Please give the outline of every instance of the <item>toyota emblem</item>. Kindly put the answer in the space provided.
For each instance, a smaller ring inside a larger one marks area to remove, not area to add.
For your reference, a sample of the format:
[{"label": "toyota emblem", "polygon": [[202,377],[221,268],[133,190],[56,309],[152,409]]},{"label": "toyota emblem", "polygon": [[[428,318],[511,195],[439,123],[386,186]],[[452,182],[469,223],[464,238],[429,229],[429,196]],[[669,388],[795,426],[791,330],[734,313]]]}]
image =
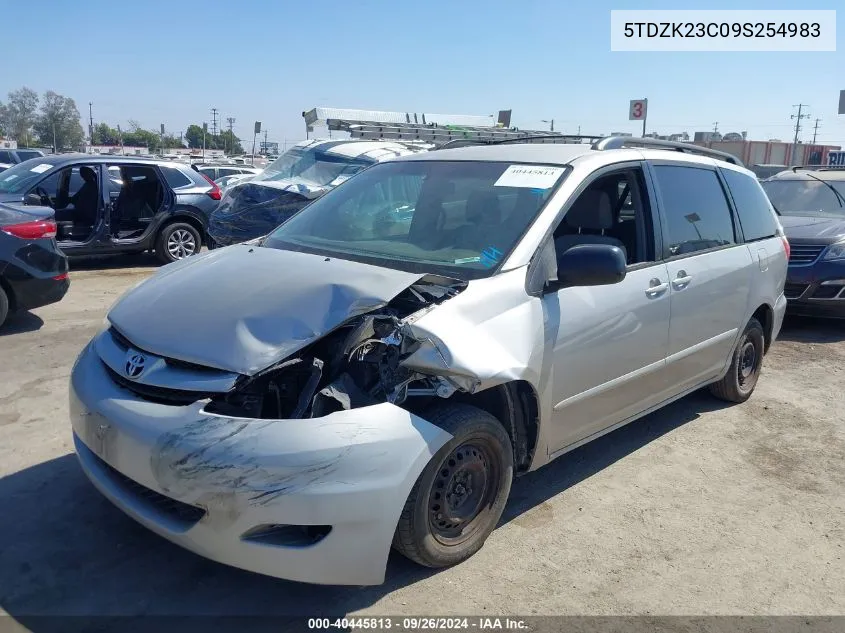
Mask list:
[{"label": "toyota emblem", "polygon": [[131,351],[127,354],[127,358],[125,366],[125,372],[128,377],[134,379],[139,377],[143,372],[145,368],[146,358],[141,354],[135,351]]}]

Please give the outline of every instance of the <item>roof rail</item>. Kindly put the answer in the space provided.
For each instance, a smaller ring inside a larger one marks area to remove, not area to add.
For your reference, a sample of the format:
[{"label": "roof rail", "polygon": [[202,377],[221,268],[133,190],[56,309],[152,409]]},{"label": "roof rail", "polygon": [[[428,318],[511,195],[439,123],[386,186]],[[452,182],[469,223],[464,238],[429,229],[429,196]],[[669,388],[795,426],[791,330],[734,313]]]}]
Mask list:
[{"label": "roof rail", "polygon": [[701,155],[725,161],[740,166],[745,166],[739,159],[728,153],[688,143],[649,138],[619,136],[603,138],[592,145],[592,149],[597,150],[619,149],[625,147],[640,147],[671,150],[687,153]]},{"label": "roof rail", "polygon": [[806,165],[802,166],[794,166],[790,168],[795,174],[798,170],[815,171],[838,170],[845,170],[845,165]]},{"label": "roof rail", "polygon": [[464,138],[451,140],[437,147],[436,149],[450,149],[473,145],[498,145],[508,143],[556,143],[571,144],[586,143],[596,139],[601,139],[605,137],[598,135],[572,135],[552,133],[548,134],[538,134],[526,133],[519,136],[514,136],[507,138]]}]

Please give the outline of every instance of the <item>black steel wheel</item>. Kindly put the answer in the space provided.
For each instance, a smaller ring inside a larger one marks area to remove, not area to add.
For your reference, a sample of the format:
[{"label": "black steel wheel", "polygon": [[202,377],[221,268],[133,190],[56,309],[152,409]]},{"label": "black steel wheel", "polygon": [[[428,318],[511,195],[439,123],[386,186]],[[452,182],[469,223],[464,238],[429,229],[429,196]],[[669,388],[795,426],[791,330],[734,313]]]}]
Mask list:
[{"label": "black steel wheel", "polygon": [[497,419],[487,412],[472,406],[453,404],[436,408],[423,417],[452,434],[453,438],[436,453],[419,477],[407,500],[398,524],[393,546],[408,558],[428,567],[444,567],[463,561],[479,550],[498,522],[504,509],[510,489],[513,472],[513,456],[509,436]]},{"label": "black steel wheel", "polygon": [[741,403],[748,399],[754,391],[761,371],[765,347],[765,340],[763,328],[758,319],[752,318],[747,325],[740,338],[734,350],[730,367],[726,375],[718,382],[710,386],[711,393],[721,399],[731,402]]}]

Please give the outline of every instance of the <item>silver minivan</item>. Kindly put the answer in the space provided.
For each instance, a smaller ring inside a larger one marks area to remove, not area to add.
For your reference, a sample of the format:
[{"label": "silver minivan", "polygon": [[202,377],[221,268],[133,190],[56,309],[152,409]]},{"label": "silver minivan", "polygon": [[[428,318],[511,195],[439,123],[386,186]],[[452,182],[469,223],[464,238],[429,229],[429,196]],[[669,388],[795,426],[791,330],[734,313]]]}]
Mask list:
[{"label": "silver minivan", "polygon": [[391,546],[423,566],[442,567],[465,560],[480,548],[501,517],[514,478],[706,385],[718,398],[742,403],[755,389],[765,352],[779,333],[786,303],[783,294],[789,247],[777,218],[754,175],[729,156],[694,146],[638,139],[609,138],[589,144],[503,143],[413,154],[371,166],[320,198],[264,238],[212,251],[167,266],[122,297],[74,365],[70,383],[71,418],[78,461],[94,485],[126,514],[179,545],[223,563],[278,577],[330,585],[382,583]]}]

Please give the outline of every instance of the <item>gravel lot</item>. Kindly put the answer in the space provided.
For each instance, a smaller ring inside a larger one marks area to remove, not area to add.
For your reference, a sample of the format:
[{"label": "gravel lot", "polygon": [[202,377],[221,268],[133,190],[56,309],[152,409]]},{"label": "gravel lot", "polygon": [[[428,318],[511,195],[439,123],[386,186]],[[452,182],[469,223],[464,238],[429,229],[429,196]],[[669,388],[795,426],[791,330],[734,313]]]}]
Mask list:
[{"label": "gravel lot", "polygon": [[61,303],[15,317],[0,334],[0,608],[28,628],[39,629],[37,614],[141,615],[146,614],[513,614],[843,614],[845,603],[845,323],[789,321],[765,361],[764,374],[751,401],[730,408],[700,392],[601,439],[516,482],[502,523],[479,554],[464,564],[445,571],[422,570],[397,555],[391,556],[386,583],[381,587],[356,588],[308,586],[255,575],[204,560],[161,539],[124,516],[90,486],[74,460],[67,414],[67,379],[76,354],[99,327],[108,307],[121,293],[155,270],[153,260],[136,257],[74,263],[70,293]]}]

